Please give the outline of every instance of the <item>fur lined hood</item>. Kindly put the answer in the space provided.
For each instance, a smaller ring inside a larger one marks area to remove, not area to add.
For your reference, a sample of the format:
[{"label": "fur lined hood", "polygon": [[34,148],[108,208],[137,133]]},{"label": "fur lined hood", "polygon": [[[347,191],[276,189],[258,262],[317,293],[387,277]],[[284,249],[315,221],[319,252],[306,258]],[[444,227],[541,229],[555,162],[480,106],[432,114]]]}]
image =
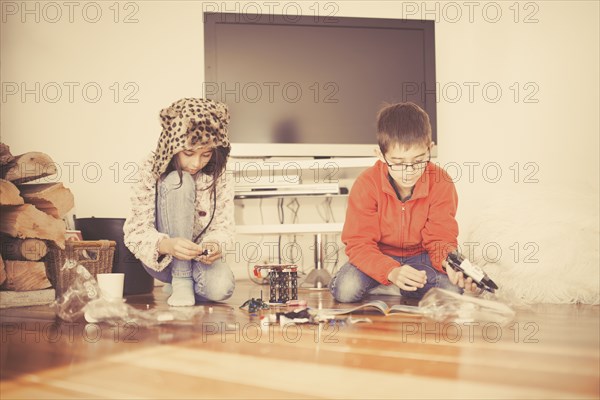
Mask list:
[{"label": "fur lined hood", "polygon": [[169,163],[174,155],[183,150],[195,149],[199,146],[221,147],[230,147],[230,142],[228,136],[228,126],[230,118],[228,108],[225,104],[213,100],[197,98],[182,98],[160,112],[160,118],[162,130],[154,156],[152,172],[156,180],[165,172]]}]

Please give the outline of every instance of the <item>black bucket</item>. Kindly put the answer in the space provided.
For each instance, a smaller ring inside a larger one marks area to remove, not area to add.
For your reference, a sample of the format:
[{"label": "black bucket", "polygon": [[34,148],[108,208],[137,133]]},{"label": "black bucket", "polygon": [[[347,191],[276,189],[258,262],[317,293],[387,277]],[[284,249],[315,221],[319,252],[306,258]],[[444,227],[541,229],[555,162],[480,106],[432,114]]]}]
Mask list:
[{"label": "black bucket", "polygon": [[125,218],[75,218],[75,228],[81,231],[84,240],[99,240],[104,239],[116,241],[116,246],[113,264],[113,272],[125,274],[124,287],[124,295],[143,294],[152,292],[154,285],[154,279],[145,270],[142,264],[124,244],[124,236],[123,227],[125,222]]}]

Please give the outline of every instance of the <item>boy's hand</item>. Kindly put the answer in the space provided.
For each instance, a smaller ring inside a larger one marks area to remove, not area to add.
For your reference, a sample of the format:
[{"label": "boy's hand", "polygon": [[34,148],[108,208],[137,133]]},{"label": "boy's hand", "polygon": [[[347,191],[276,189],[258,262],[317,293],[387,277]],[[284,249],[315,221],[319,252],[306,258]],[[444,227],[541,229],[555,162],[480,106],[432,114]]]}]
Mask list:
[{"label": "boy's hand", "polygon": [[407,264],[401,266],[393,269],[388,276],[388,280],[403,290],[410,291],[415,291],[419,288],[423,288],[427,280],[426,272],[418,270]]},{"label": "boy's hand", "polygon": [[213,263],[213,262],[221,257],[221,249],[219,243],[215,242],[203,242],[201,245],[203,255],[200,255],[199,260],[204,263],[209,265]]},{"label": "boy's hand", "polygon": [[190,260],[198,256],[202,251],[202,247],[188,239],[183,238],[179,237],[173,238],[166,238],[162,239],[159,243],[159,254],[169,254],[178,259],[183,260]]},{"label": "boy's hand", "polygon": [[462,272],[453,270],[445,260],[442,263],[446,270],[449,279],[451,283],[465,289],[467,291],[473,293],[479,293],[480,291],[473,279],[469,277],[465,279],[465,277]]}]

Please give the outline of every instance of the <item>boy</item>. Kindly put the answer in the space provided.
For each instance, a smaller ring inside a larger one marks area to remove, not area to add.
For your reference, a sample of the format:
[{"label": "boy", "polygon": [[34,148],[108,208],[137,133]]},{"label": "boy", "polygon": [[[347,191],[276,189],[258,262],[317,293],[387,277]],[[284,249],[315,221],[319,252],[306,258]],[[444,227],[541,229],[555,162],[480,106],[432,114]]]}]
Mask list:
[{"label": "boy", "polygon": [[430,162],[432,145],[431,128],[428,115],[416,104],[408,102],[387,106],[380,111],[377,118],[378,162],[366,170],[356,179],[349,196],[347,212],[342,237],[349,260],[337,273],[330,284],[330,289],[335,299],[340,302],[358,302],[367,294],[380,285],[392,286],[394,293],[419,299],[431,288],[436,287],[459,292],[466,287],[470,291],[476,291],[476,286],[469,277],[466,281],[461,274],[447,268],[448,276],[443,268],[448,252],[457,248],[458,225],[455,219],[458,198],[453,182],[442,169]]}]

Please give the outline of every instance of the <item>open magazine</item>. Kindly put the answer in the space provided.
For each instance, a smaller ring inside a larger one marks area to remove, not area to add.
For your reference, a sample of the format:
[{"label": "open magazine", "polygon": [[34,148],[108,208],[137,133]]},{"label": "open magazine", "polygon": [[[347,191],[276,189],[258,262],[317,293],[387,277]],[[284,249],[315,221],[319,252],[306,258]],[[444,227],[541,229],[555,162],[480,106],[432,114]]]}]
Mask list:
[{"label": "open magazine", "polygon": [[390,306],[383,301],[379,300],[373,300],[351,308],[343,308],[323,309],[315,310],[321,315],[339,315],[352,313],[360,310],[369,311],[376,311],[384,315],[388,315],[396,313],[409,313],[422,314],[423,310],[417,306],[402,305],[400,304]]},{"label": "open magazine", "polygon": [[[501,325],[505,325],[511,322],[515,315],[515,311],[509,306],[498,301],[479,298],[467,295],[463,295],[439,288],[433,288],[426,293],[417,306],[401,305],[401,304],[390,306],[380,300],[373,300],[351,308],[325,309],[314,310],[318,316],[326,318],[332,316],[352,313],[361,310],[377,311],[385,316],[402,313],[418,314],[437,321],[447,322],[452,321],[456,322],[475,321],[495,322]],[[491,295],[493,299],[496,295]]]}]

